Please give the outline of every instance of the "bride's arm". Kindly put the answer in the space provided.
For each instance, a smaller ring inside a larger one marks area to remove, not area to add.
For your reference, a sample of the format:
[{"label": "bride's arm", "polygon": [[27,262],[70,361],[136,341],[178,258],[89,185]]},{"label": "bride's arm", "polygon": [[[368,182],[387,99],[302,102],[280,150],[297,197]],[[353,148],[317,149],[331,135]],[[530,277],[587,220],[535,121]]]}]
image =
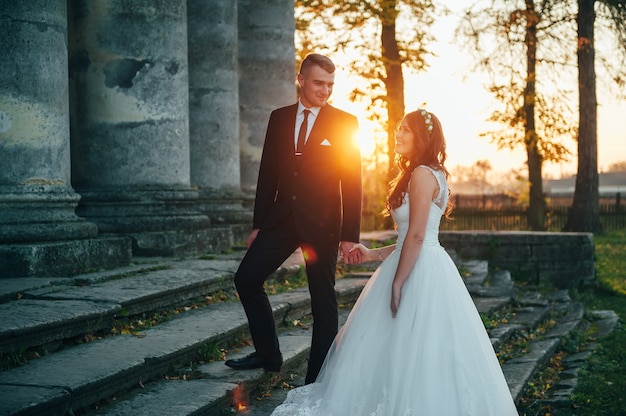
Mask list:
[{"label": "bride's arm", "polygon": [[412,174],[409,192],[410,208],[409,227],[401,250],[399,262],[394,278],[392,286],[392,298],[391,303],[392,315],[395,317],[400,304],[402,288],[415,264],[420,254],[426,231],[431,202],[436,195],[438,190],[438,184],[433,174],[428,169],[416,168]]},{"label": "bride's arm", "polygon": [[396,244],[389,245],[373,249],[370,249],[360,243],[354,245],[350,251],[357,249],[361,252],[362,258],[362,262],[378,261],[382,261],[388,257],[396,248]]}]

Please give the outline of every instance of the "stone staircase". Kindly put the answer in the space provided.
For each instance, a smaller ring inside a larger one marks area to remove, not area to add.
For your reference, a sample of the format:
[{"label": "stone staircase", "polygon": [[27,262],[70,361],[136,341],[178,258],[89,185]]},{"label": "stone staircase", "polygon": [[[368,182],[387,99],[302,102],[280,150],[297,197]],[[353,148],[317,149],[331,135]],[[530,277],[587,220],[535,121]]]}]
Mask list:
[{"label": "stone staircase", "polygon": [[[231,254],[198,259],[138,259],[129,267],[66,278],[3,279],[0,289],[0,353],[3,369],[0,373],[0,415],[68,415],[91,414],[118,415],[221,415],[230,414],[267,415],[285,396],[280,384],[298,384],[298,376],[306,364],[311,332],[308,327],[309,301],[307,288],[297,288],[270,295],[280,333],[280,340],[285,362],[281,374],[259,371],[235,371],[223,366],[224,351],[232,358],[250,353],[245,315],[234,294],[232,278],[243,252],[239,251]],[[588,319],[581,305],[572,303],[564,291],[545,296],[516,288],[507,271],[490,272],[483,261],[458,261],[466,283],[486,321],[494,347],[503,361],[503,370],[517,404],[528,383],[558,349],[562,340],[584,327]],[[344,320],[376,264],[349,267],[336,286]],[[567,379],[551,400],[563,407],[576,383],[571,381],[586,356],[582,353],[571,360]],[[594,317],[595,338],[607,335],[617,320],[615,314],[603,311]],[[281,281],[299,274],[302,259],[297,251],[275,274],[274,279]],[[141,330],[111,331],[121,324],[150,320],[153,313],[160,313],[161,321]]]}]

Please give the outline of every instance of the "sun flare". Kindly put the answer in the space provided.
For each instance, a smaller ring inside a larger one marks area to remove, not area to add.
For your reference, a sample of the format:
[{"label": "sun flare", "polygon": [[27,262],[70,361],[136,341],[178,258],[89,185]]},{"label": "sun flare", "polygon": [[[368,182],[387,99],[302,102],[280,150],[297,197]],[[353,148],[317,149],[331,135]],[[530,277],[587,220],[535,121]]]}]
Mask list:
[{"label": "sun flare", "polygon": [[360,147],[361,154],[365,157],[371,156],[374,153],[376,146],[374,138],[370,131],[366,131],[360,130],[360,131],[357,137],[357,140]]},{"label": "sun flare", "polygon": [[362,116],[359,116],[359,131],[357,135],[357,141],[360,147],[362,157],[367,158],[371,158],[380,146],[376,144],[385,141],[384,136],[381,135],[380,127],[374,123]]}]

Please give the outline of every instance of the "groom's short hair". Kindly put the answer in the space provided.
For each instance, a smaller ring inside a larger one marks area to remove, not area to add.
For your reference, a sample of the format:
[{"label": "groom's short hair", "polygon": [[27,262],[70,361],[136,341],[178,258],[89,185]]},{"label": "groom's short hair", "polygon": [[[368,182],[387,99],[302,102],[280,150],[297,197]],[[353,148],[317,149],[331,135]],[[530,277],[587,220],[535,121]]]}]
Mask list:
[{"label": "groom's short hair", "polygon": [[304,74],[311,66],[316,65],[322,68],[329,73],[333,73],[335,70],[335,66],[331,59],[323,55],[319,54],[312,53],[307,55],[301,64],[299,73]]}]

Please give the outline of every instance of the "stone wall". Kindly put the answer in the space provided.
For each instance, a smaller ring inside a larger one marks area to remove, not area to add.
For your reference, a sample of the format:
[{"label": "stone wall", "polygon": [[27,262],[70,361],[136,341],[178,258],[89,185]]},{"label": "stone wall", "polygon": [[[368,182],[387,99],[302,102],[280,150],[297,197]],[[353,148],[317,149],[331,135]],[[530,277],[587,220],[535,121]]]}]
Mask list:
[{"label": "stone wall", "polygon": [[527,232],[523,231],[450,231],[440,233],[440,243],[447,249],[453,250],[462,258],[488,260],[490,267],[509,270],[515,280],[534,284],[549,283],[559,288],[565,288],[596,285],[596,278],[593,235],[588,233]]}]

